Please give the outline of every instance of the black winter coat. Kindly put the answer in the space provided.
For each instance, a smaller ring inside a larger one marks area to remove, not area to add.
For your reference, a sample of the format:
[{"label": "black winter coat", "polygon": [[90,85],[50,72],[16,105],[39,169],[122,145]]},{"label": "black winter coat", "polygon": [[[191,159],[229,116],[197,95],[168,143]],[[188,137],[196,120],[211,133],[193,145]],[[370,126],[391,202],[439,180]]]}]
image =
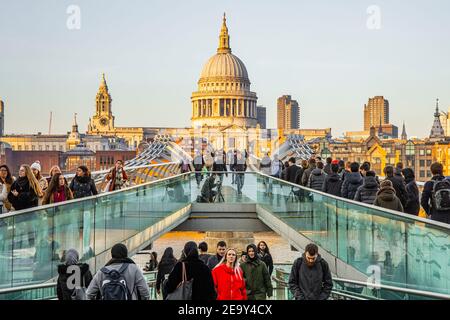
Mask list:
[{"label": "black winter coat", "polygon": [[[11,186],[10,191],[8,195],[8,201],[11,203],[15,210],[19,210],[26,209],[33,207],[38,206],[38,197],[35,192],[30,186],[28,179],[26,177],[22,177],[15,180]],[[19,193],[17,197],[12,194],[13,189]]]},{"label": "black winter coat", "polygon": [[[211,270],[198,258],[190,258],[185,260],[186,274],[188,282],[193,278],[192,293],[192,300],[216,300],[216,295],[215,288]],[[176,289],[182,280],[182,262],[178,262],[175,266],[170,274],[166,285],[167,293],[170,294]]]},{"label": "black winter coat", "polygon": [[[161,261],[158,266],[157,278],[156,281],[156,287],[157,291],[160,291],[166,274],[170,274],[177,262],[176,258],[172,261]],[[163,294],[163,298],[165,298],[165,294]],[[164,291],[163,289],[163,293],[165,293]]]},{"label": "black winter coat", "polygon": [[308,181],[307,187],[318,191],[321,191],[326,177],[326,174],[320,169],[317,168],[312,171]]},{"label": "black winter coat", "polygon": [[418,215],[420,211],[420,201],[419,190],[415,180],[411,180],[410,179],[406,180],[406,190],[408,195],[408,199],[404,208],[404,212],[409,214]]},{"label": "black winter coat", "polygon": [[296,300],[326,300],[329,298],[333,285],[331,273],[327,262],[319,255],[316,259],[314,266],[310,268],[307,264],[304,253],[301,258],[296,259],[292,267],[289,279],[289,288]]},{"label": "black winter coat", "polygon": [[392,176],[394,177],[387,177],[386,179],[392,182],[394,190],[396,191],[396,195],[399,199],[401,202],[404,208],[408,200],[408,193],[407,193],[405,184],[404,179],[397,176]]},{"label": "black winter coat", "polygon": [[290,165],[286,170],[286,181],[293,183],[296,183],[295,179],[298,173],[301,168],[296,165]]},{"label": "black winter coat", "polygon": [[313,165],[304,170],[302,177],[301,182],[303,186],[307,186],[308,182],[309,182],[309,178],[313,170],[317,168],[315,167],[317,166]]},{"label": "black winter coat", "polygon": [[376,179],[376,177],[366,177],[365,176],[363,185],[359,187],[356,193],[354,200],[360,202],[367,204],[373,205],[378,193],[379,189],[379,185]]},{"label": "black winter coat", "polygon": [[341,190],[343,182],[340,176],[336,173],[332,173],[332,174],[327,176],[322,187],[322,191],[329,194],[340,197],[342,196]]},{"label": "black winter coat", "polygon": [[83,177],[75,176],[72,180],[69,186],[69,187],[73,193],[73,195],[75,199],[82,198],[94,195],[97,195],[98,193],[94,180],[90,177],[85,176]]},{"label": "black winter coat", "polygon": [[[57,281],[57,294],[58,300],[72,300],[71,296],[74,289],[68,289],[67,284],[68,278],[72,276],[74,272],[70,273],[67,273],[68,266],[64,264],[60,264],[58,267],[58,273],[59,275]],[[87,289],[89,285],[93,278],[91,273],[89,269],[89,265],[85,263],[81,263],[76,265],[80,268],[81,279],[77,280],[79,284],[83,287]]]},{"label": "black winter coat", "polygon": [[268,255],[267,253],[265,254],[258,252],[258,255],[261,260],[265,263],[268,269],[270,277],[272,275],[273,269],[274,268],[273,261],[272,257],[270,253]]},{"label": "black winter coat", "polygon": [[363,179],[359,172],[351,172],[353,173],[349,173],[345,174],[345,179],[342,186],[342,197],[344,198],[353,200],[359,187],[363,184]]},{"label": "black winter coat", "polygon": [[447,211],[440,211],[433,208],[433,201],[432,197],[434,185],[434,181],[438,180],[438,181],[446,179],[444,176],[434,176],[430,181],[426,182],[422,194],[421,200],[421,204],[427,214],[427,215],[431,215],[431,219],[437,221],[450,224],[450,213]]}]

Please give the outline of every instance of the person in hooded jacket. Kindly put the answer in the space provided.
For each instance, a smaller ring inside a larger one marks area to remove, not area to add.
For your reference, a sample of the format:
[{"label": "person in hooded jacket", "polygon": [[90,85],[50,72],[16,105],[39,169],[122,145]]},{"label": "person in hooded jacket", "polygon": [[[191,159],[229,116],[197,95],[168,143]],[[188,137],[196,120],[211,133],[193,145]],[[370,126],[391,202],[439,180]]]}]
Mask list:
[{"label": "person in hooded jacket", "polygon": [[[70,276],[72,283],[79,284],[83,288],[87,288],[92,280],[92,275],[89,269],[89,265],[85,263],[79,263],[79,256],[78,252],[74,249],[70,249],[65,252],[65,260],[64,264],[58,265],[57,293],[58,300],[73,300],[72,295],[75,289],[69,289],[67,285],[68,285]],[[69,272],[68,269],[70,266],[74,266],[78,267],[80,272],[75,271]],[[73,279],[74,275],[80,277],[77,279]]]},{"label": "person in hooded jacket", "polygon": [[165,250],[161,259],[159,263],[158,268],[156,283],[156,290],[158,295],[160,295],[162,291],[162,297],[164,301],[167,296],[167,291],[164,285],[163,286],[166,275],[169,275],[177,263],[178,262],[173,253],[173,248],[168,246]]},{"label": "person in hooded jacket", "polygon": [[317,162],[317,167],[313,170],[312,171],[309,177],[309,181],[308,182],[307,187],[313,189],[313,190],[322,191],[323,185],[325,181],[326,175],[323,170],[324,166],[323,162],[319,162],[318,164]]},{"label": "person in hooded jacket", "polygon": [[325,180],[322,187],[322,191],[329,194],[339,197],[341,197],[341,190],[343,182],[339,174],[338,173],[339,168],[337,160],[334,160],[331,165],[331,174],[326,176]]},{"label": "person in hooded jacket", "polygon": [[8,196],[8,200],[14,208],[16,210],[20,210],[27,209],[33,207],[38,206],[38,201],[39,197],[43,197],[43,193],[41,189],[38,181],[32,172],[30,167],[27,165],[22,165],[19,170],[19,178],[12,183]]},{"label": "person in hooded jacket", "polygon": [[391,181],[389,180],[385,180],[381,182],[380,189],[377,194],[377,196],[374,202],[374,205],[377,206],[392,210],[403,212],[404,209],[400,200],[396,195],[396,192]]},{"label": "person in hooded jacket", "polygon": [[246,285],[246,292],[248,300],[266,300],[266,296],[270,298],[273,294],[273,287],[271,283],[270,275],[266,264],[262,261],[257,253],[257,248],[255,244],[251,244],[247,246],[246,251],[245,261],[241,262],[240,266],[242,270]]},{"label": "person in hooded jacket", "polygon": [[273,269],[274,268],[272,255],[270,253],[269,247],[265,241],[260,241],[258,244],[257,249],[258,249],[257,253],[259,257],[266,265],[268,269],[270,277],[272,275]]},{"label": "person in hooded jacket", "polygon": [[415,180],[415,176],[414,171],[410,168],[404,168],[402,171],[405,180],[406,186],[406,190],[408,195],[408,199],[404,208],[404,212],[414,215],[418,215],[420,211],[420,201],[419,190],[417,184]]},{"label": "person in hooded jacket", "polygon": [[397,197],[399,198],[404,208],[408,200],[408,194],[406,190],[406,186],[403,177],[404,176],[400,177],[399,176],[394,174],[394,168],[391,166],[387,166],[384,168],[384,172],[387,180],[391,181]]},{"label": "person in hooded jacket", "polygon": [[76,175],[70,183],[69,187],[71,190],[75,199],[86,197],[99,194],[98,193],[94,180],[91,177],[89,170],[86,166],[83,165],[78,167],[76,171]]},{"label": "person in hooded jacket", "polygon": [[[115,270],[120,271],[123,266],[125,269],[122,274],[125,280],[129,294],[131,295],[131,300],[149,300],[150,296],[150,292],[146,281],[140,268],[136,265],[134,261],[128,257],[128,248],[123,244],[119,243],[112,246],[111,253],[112,259],[104,266],[108,270]],[[86,292],[88,299],[93,300],[103,297],[103,283],[106,278],[106,274],[100,269],[95,275]]]},{"label": "person in hooded jacket", "polygon": [[363,184],[363,179],[359,171],[359,165],[357,162],[353,162],[350,166],[351,173],[349,173],[345,174],[344,183],[343,181],[342,190],[342,197],[344,198],[353,200],[359,187]]},{"label": "person in hooded jacket", "polygon": [[199,258],[197,243],[190,241],[185,244],[183,251],[185,257],[175,265],[169,276],[166,286],[167,294],[173,293],[182,281],[183,263],[185,264],[187,282],[193,279],[192,290],[192,300],[215,300],[216,296],[216,293],[214,289],[214,281],[210,270]]},{"label": "person in hooded jacket", "polygon": [[229,248],[225,253],[224,257],[217,266],[213,269],[212,274],[217,295],[217,300],[247,300],[246,285],[243,272],[238,262],[236,250]]},{"label": "person in hooded jacket", "polygon": [[356,193],[354,200],[360,202],[367,204],[373,205],[374,202],[377,196],[377,194],[379,190],[379,185],[376,179],[376,173],[373,171],[366,171],[365,173],[363,185],[359,187]]},{"label": "person in hooded jacket", "polygon": [[317,245],[310,243],[306,247],[302,257],[296,259],[292,267],[288,283],[289,284],[289,288],[296,300],[327,300],[329,297],[333,287],[332,278],[328,263],[319,255]]}]

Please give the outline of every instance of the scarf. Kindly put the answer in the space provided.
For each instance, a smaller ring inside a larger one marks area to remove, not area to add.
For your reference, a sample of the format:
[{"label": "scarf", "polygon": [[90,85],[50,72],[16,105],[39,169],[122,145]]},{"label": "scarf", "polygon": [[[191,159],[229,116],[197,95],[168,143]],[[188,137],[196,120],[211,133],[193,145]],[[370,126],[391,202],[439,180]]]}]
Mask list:
[{"label": "scarf", "polygon": [[66,192],[65,187],[66,186],[59,186],[57,190],[53,193],[53,201],[54,203],[63,202],[67,200]]}]

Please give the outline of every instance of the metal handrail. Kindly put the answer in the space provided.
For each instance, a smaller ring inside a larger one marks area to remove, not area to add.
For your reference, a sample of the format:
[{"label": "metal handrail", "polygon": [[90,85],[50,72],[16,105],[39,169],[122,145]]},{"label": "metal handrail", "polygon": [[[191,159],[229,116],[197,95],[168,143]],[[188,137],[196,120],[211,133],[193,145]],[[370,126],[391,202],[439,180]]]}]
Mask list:
[{"label": "metal handrail", "polygon": [[[57,282],[50,282],[48,283],[34,284],[32,285],[20,286],[2,289],[0,289],[0,295],[5,294],[18,292],[32,290],[37,289],[41,289],[55,287],[57,284]],[[157,272],[153,271],[149,271],[147,272],[143,272],[144,276],[148,274],[157,274]],[[150,283],[152,282],[156,282],[156,277],[155,280],[151,280]]]},{"label": "metal handrail", "polygon": [[[365,287],[371,286],[377,289],[384,289],[397,292],[404,293],[426,297],[439,299],[450,300],[450,295],[428,291],[406,288],[391,286],[383,284],[374,284],[366,282],[340,278],[334,278],[333,276],[332,280],[336,282],[346,283],[358,285]],[[278,282],[281,282],[287,285],[288,283],[282,279],[276,278],[278,277],[273,276],[273,279]],[[290,274],[282,269],[277,269],[280,273],[285,274]]]},{"label": "metal handrail", "polygon": [[57,283],[55,282],[49,282],[51,283],[36,284],[32,285],[20,286],[2,289],[0,289],[0,294],[5,294],[23,291],[31,290],[36,289],[40,289],[53,287],[57,285]]},{"label": "metal handrail", "polygon": [[[170,165],[179,164],[179,162],[162,162],[164,163],[151,164],[147,165],[133,166],[124,166],[123,169],[126,170],[134,170],[146,168],[163,166],[166,165]],[[91,176],[96,175],[104,174],[105,173],[109,173],[111,170],[111,168],[108,169],[91,172]],[[76,175],[72,173],[70,174],[65,174],[64,176],[67,178],[72,178]]]},{"label": "metal handrail", "polygon": [[296,184],[271,176],[264,174],[260,172],[255,172],[258,174],[265,177],[269,178],[287,185],[323,196],[346,203],[362,207],[370,208],[372,210],[390,214],[404,218],[408,220],[415,220],[415,221],[427,224],[446,229],[448,231],[450,231],[450,224],[448,224],[408,214],[389,209],[376,206],[344,198],[336,196],[316,190],[300,185]]},{"label": "metal handrail", "polygon": [[[122,189],[99,194],[81,198],[64,201],[63,203],[56,203],[34,207],[22,210],[13,211],[6,213],[0,215],[0,219],[8,218],[13,216],[20,215],[39,210],[49,209],[53,207],[57,207],[84,201],[102,198],[102,197],[109,196],[113,194],[131,190],[145,186],[148,186],[154,184],[159,183],[178,177],[185,175],[190,174],[189,171],[188,173],[180,174],[152,181],[146,182],[145,183],[127,187]],[[172,165],[174,163],[166,163],[162,164],[157,164],[146,166],[144,167],[155,167],[168,165]]]},{"label": "metal handrail", "polygon": [[439,299],[450,300],[450,295],[439,293],[414,289],[398,287],[381,284],[375,284],[364,282],[353,280],[338,278],[333,278],[333,281],[359,285],[367,287],[371,286],[377,289],[384,289],[397,292],[405,293],[427,297]]}]

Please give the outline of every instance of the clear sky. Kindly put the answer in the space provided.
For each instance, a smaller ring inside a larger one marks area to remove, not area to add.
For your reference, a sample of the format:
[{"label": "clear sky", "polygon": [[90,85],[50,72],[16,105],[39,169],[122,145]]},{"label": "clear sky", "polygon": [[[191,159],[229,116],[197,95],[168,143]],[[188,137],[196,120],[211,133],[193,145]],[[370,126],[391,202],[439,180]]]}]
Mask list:
[{"label": "clear sky", "polygon": [[[435,100],[438,96],[445,112],[450,106],[450,0],[417,1],[413,0],[330,0],[306,1],[222,0],[162,1],[76,0],[0,1],[0,99],[5,100],[6,110],[5,121],[6,133],[48,133],[49,113],[53,111],[53,133],[63,133],[70,130],[74,111],[78,113],[78,123],[83,133],[87,128],[88,119],[94,112],[96,94],[102,72],[105,72],[113,103],[117,126],[154,126],[177,127],[189,126],[191,113],[190,94],[195,90],[202,66],[216,51],[222,15],[226,10],[232,50],[246,65],[259,104],[267,107],[268,127],[276,127],[276,98],[283,94],[291,94],[301,104],[301,127],[306,128],[332,128],[333,136],[340,136],[344,131],[363,130],[363,106],[371,96],[384,95],[390,102],[392,122],[401,128],[402,120],[406,122],[408,134],[423,137],[429,134],[432,125]],[[81,11],[80,30],[69,30],[66,24],[69,16],[66,12],[69,5],[78,5]],[[380,10],[380,29],[368,29],[367,20],[376,16],[366,12],[370,5],[377,5]]]}]

